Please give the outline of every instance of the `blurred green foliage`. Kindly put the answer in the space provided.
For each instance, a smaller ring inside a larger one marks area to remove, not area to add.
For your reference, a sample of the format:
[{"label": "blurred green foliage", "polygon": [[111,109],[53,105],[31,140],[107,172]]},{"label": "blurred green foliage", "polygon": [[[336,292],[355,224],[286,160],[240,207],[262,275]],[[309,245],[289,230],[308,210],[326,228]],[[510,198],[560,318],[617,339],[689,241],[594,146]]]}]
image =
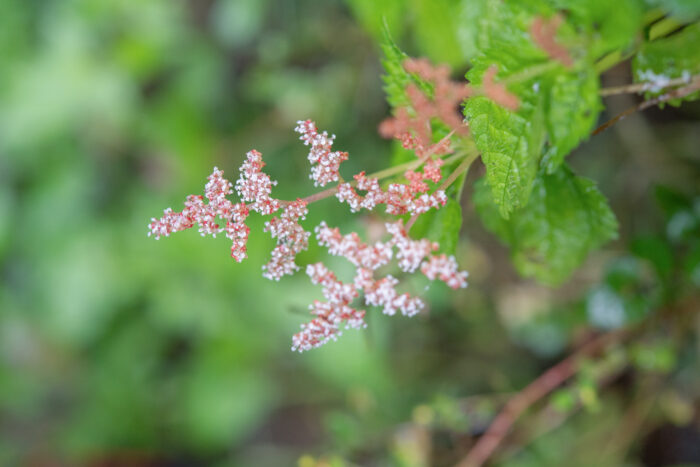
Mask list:
[{"label": "blurred green foliage", "polygon": [[[347,173],[384,168],[391,163],[392,147],[378,138],[375,127],[389,111],[382,92],[379,40],[384,24],[412,56],[425,55],[460,67],[472,61],[480,36],[469,25],[482,15],[482,2],[431,1],[191,0],[5,0],[0,6],[0,460],[5,465],[277,465],[451,465],[474,434],[481,433],[507,396],[525,385],[567,350],[581,332],[636,324],[659,308],[693,293],[700,285],[700,216],[697,107],[669,115],[673,123],[648,125],[630,138],[631,126],[595,139],[569,159],[577,171],[598,181],[621,219],[622,236],[611,252],[595,255],[563,290],[555,292],[513,276],[505,252],[480,227],[469,200],[465,204],[461,243],[452,246],[472,274],[470,289],[449,294],[438,284],[425,293],[432,310],[411,320],[372,314],[367,331],[347,333],[342,340],[301,356],[290,353],[290,337],[307,318],[307,304],[321,295],[301,275],[272,284],[259,274],[273,243],[253,221],[248,260],[238,265],[229,258],[226,239],[202,240],[193,230],[156,242],[146,237],[148,220],[169,206],[177,209],[188,193],[200,193],[213,165],[234,175],[247,149],[262,151],[281,198],[312,193],[304,149],[292,131],[295,120],[310,117],[337,136],[337,145],[350,152]],[[563,412],[594,401],[601,409],[576,415],[562,427],[498,458],[503,465],[558,465],[575,457],[581,465],[616,465],[627,453],[591,449],[617,429],[621,414],[633,403],[647,374],[664,379],[664,393],[647,428],[691,420],[700,385],[692,318],[685,328],[664,323],[628,350],[636,380],[616,384],[609,393],[596,389],[603,370],[552,403]],[[321,221],[361,229],[367,219],[349,217],[328,201],[311,212],[307,226]],[[647,135],[653,143],[640,151],[631,140]],[[315,260],[321,253],[313,248],[301,257],[302,264]],[[677,0],[673,12],[696,11]]]}]

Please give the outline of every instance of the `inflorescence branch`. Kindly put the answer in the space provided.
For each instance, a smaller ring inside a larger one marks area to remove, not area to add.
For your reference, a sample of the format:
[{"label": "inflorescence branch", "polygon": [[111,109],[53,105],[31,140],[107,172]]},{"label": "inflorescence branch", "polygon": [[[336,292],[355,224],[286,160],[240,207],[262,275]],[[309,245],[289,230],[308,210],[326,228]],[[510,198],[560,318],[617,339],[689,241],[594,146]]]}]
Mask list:
[{"label": "inflorescence branch", "polygon": [[[231,255],[238,263],[247,257],[246,244],[251,231],[245,222],[251,211],[271,217],[263,227],[277,241],[269,260],[263,267],[263,277],[277,281],[298,271],[296,256],[308,248],[311,235],[302,225],[311,203],[334,196],[353,212],[384,206],[386,214],[393,216],[409,214],[414,218],[432,209],[439,209],[447,203],[445,189],[465,171],[476,157],[475,153],[455,152],[451,146],[452,136],[466,134],[468,129],[453,111],[470,92],[466,85],[448,81],[449,70],[443,67],[433,68],[425,60],[409,61],[404,64],[407,69],[436,84],[432,99],[414,89],[406,90],[411,104],[381,125],[406,148],[415,151],[416,160],[368,175],[364,171],[354,175],[352,181],[345,181],[340,174],[340,165],[350,157],[347,152],[333,150],[335,136],[319,130],[311,119],[298,121],[295,130],[309,150],[310,178],[318,187],[334,186],[306,197],[291,201],[277,199],[272,196],[273,187],[278,183],[263,171],[265,164],[259,151],[252,150],[247,153],[235,185],[223,177],[223,172],[215,167],[205,187],[205,195],[189,195],[181,212],[165,209],[162,218],[150,220],[148,235],[157,238],[197,226],[201,236],[223,234],[232,241]],[[314,229],[317,243],[327,248],[329,254],[344,257],[355,266],[355,275],[351,283],[343,283],[322,263],[307,265],[306,272],[313,284],[321,285],[325,301],[314,301],[309,307],[313,318],[292,338],[292,350],[303,351],[320,346],[340,336],[343,328],[365,328],[365,312],[353,303],[362,299],[365,306],[380,307],[384,314],[413,316],[426,307],[420,298],[395,290],[400,281],[390,274],[376,278],[376,270],[395,259],[399,270],[408,273],[419,271],[430,280],[440,280],[453,289],[466,287],[467,272],[458,270],[455,257],[437,253],[440,245],[427,239],[411,239],[401,218],[384,223],[388,239],[371,245],[364,243],[356,232],[345,234],[323,222]],[[438,142],[433,142],[431,123],[432,118],[438,118],[452,130]],[[465,159],[444,181],[443,166]],[[382,187],[380,180],[401,174],[406,181],[394,181]],[[234,204],[226,197],[235,191],[241,200]]]}]

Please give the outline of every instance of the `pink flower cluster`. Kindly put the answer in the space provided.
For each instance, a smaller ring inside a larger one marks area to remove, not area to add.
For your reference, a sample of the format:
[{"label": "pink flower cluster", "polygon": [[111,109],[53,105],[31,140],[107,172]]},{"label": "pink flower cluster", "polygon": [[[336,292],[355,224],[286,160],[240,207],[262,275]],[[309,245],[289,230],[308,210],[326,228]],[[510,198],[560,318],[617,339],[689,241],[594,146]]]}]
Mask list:
[{"label": "pink flower cluster", "polygon": [[431,208],[438,209],[446,204],[447,198],[443,190],[438,190],[428,195],[429,185],[423,180],[439,181],[442,177],[440,169],[443,160],[427,160],[425,170],[421,173],[410,171],[405,171],[405,177],[409,180],[409,184],[401,183],[393,183],[389,184],[386,191],[382,191],[377,178],[367,178],[364,171],[354,176],[356,188],[365,191],[365,196],[358,194],[352,183],[343,183],[339,184],[336,196],[340,201],[348,204],[352,212],[356,212],[363,208],[369,210],[380,204],[386,204],[386,213],[394,215],[400,215],[408,213],[419,214],[426,212]]},{"label": "pink flower cluster", "polygon": [[447,256],[443,254],[438,256],[431,256],[428,261],[423,263],[421,270],[429,279],[433,280],[438,279],[444,282],[451,288],[456,289],[466,287],[466,279],[469,274],[465,271],[458,271],[458,266],[454,256]]},{"label": "pink flower cluster", "polygon": [[336,340],[342,333],[340,326],[345,322],[345,327],[357,329],[367,327],[364,319],[366,311],[353,309],[348,305],[357,297],[357,292],[352,284],[344,284],[337,280],[336,276],[321,263],[308,265],[306,271],[313,284],[321,284],[326,302],[314,301],[310,308],[312,314],[316,316],[311,322],[302,325],[302,331],[294,335],[292,339],[292,350],[303,351],[320,346],[331,340]]},{"label": "pink flower cluster", "polygon": [[296,132],[300,133],[300,138],[306,146],[311,146],[308,156],[308,160],[312,165],[310,177],[316,186],[324,186],[332,182],[336,182],[340,179],[339,168],[340,164],[348,158],[348,153],[339,151],[331,152],[332,145],[336,135],[329,136],[327,132],[319,133],[314,122],[310,120],[300,121],[297,122]]},{"label": "pink flower cluster", "polygon": [[[352,302],[362,294],[365,305],[381,307],[386,315],[401,314],[412,317],[426,306],[421,299],[396,290],[399,281],[390,274],[375,280],[376,269],[391,263],[395,248],[398,266],[403,272],[412,273],[419,269],[429,280],[441,280],[454,289],[466,286],[467,273],[458,271],[454,258],[433,254],[438,248],[437,244],[426,239],[413,240],[409,237],[403,221],[384,224],[391,239],[369,245],[362,242],[357,233],[342,235],[338,228],[330,228],[324,221],[315,229],[317,242],[326,247],[331,255],[343,256],[357,268],[352,283],[342,283],[321,263],[309,265],[306,270],[312,282],[323,287],[324,302],[316,301],[309,307],[315,319],[302,326],[302,331],[293,337],[293,350],[302,351],[317,347],[340,336],[343,322],[346,328],[365,328],[365,311],[352,308]],[[272,187],[278,184],[265,173],[261,152],[251,150],[240,168],[240,175],[235,185],[224,178],[221,170],[214,168],[205,187],[205,195],[189,195],[181,212],[166,209],[160,219],[153,218],[148,226],[150,236],[160,237],[197,226],[200,234],[215,236],[222,231],[232,241],[231,256],[240,263],[247,255],[246,245],[250,231],[245,222],[251,210],[267,216],[282,211],[266,222],[264,228],[276,241],[270,260],[263,268],[263,276],[274,281],[297,271],[296,256],[308,247],[310,234],[300,225],[307,215],[309,202],[322,197],[315,196],[290,202],[272,198]],[[331,182],[338,182],[334,191],[339,201],[348,203],[353,212],[386,203],[386,213],[397,215],[408,213],[417,214],[445,205],[447,198],[441,189],[431,193],[429,182],[437,183],[442,179],[441,160],[432,153],[425,153],[413,168],[423,166],[422,171],[409,170],[404,173],[407,183],[390,183],[385,191],[380,187],[378,178],[367,177],[364,172],[356,175],[352,183],[345,183],[339,173],[339,166],[348,156],[346,152],[331,152],[334,136],[319,132],[312,121],[299,121],[296,129],[305,145],[310,146],[311,177],[317,185],[324,186]],[[233,203],[226,198],[235,189],[242,202]],[[366,193],[358,195],[356,188]]]},{"label": "pink flower cluster", "polygon": [[277,246],[273,249],[271,260],[263,268],[263,276],[269,279],[278,280],[284,275],[291,275],[299,269],[295,262],[296,255],[308,248],[308,239],[311,233],[304,230],[299,223],[299,220],[303,220],[308,212],[307,203],[301,199],[287,205],[280,216],[273,218],[265,224],[264,230],[270,232],[273,238],[277,238]]},{"label": "pink flower cluster", "polygon": [[266,215],[272,214],[279,209],[280,205],[279,201],[270,197],[273,186],[277,185],[277,181],[272,181],[269,176],[261,171],[265,164],[262,160],[262,154],[254,149],[246,153],[247,159],[239,169],[241,173],[239,178],[236,183],[236,190],[242,200],[252,202],[250,207],[261,214]]},{"label": "pink flower cluster", "polygon": [[375,280],[374,273],[378,268],[389,263],[393,256],[393,247],[397,249],[396,256],[400,270],[411,273],[420,267],[424,275],[432,280],[438,279],[455,289],[467,286],[467,273],[458,271],[453,257],[431,255],[438,245],[425,239],[413,240],[408,237],[402,221],[386,224],[387,232],[393,237],[387,242],[377,242],[373,245],[364,244],[355,232],[343,236],[337,228],[331,228],[323,221],[315,230],[319,245],[327,247],[330,254],[344,257],[357,267],[353,285],[338,282],[322,263],[307,267],[307,272],[312,278],[313,283],[320,283],[324,286],[323,293],[329,303],[314,302],[310,307],[311,313],[319,317],[302,326],[302,331],[293,337],[293,350],[303,351],[320,346],[339,335],[339,325],[347,319],[347,327],[357,328],[362,327],[357,320],[351,321],[353,317],[364,316],[365,312],[353,309],[350,305],[359,292],[363,293],[365,305],[382,307],[384,314],[393,315],[398,312],[409,317],[418,313],[426,306],[421,299],[396,290],[399,281],[391,275]]},{"label": "pink flower cluster", "polygon": [[424,59],[406,59],[403,64],[405,70],[416,75],[422,80],[432,84],[434,91],[432,97],[428,97],[414,84],[409,84],[406,88],[406,92],[409,102],[408,106],[397,109],[395,117],[384,120],[381,124],[379,130],[384,137],[399,139],[405,148],[415,150],[416,154],[421,157],[426,154],[444,154],[449,152],[449,140],[442,140],[437,144],[432,143],[432,130],[431,119],[438,118],[457,134],[468,134],[468,128],[458,116],[455,110],[464,100],[472,94],[472,90],[466,84],[454,82],[449,79],[450,69],[444,65],[435,67],[428,61]]},{"label": "pink flower cluster", "polygon": [[[212,174],[208,178],[208,182],[205,187],[205,195],[209,202],[205,205],[203,195],[189,195],[185,202],[185,208],[180,212],[175,212],[170,208],[165,209],[163,216],[159,219],[152,218],[149,227],[149,236],[153,235],[157,240],[162,236],[167,236],[171,233],[188,229],[198,223],[200,235],[204,236],[209,234],[215,237],[217,233],[224,231],[226,236],[232,240],[231,256],[240,263],[246,256],[246,244],[250,229],[244,224],[249,212],[245,203],[232,203],[225,197],[232,193],[232,184],[222,176],[224,172],[215,167]],[[217,217],[226,222],[223,228],[215,222]]]}]

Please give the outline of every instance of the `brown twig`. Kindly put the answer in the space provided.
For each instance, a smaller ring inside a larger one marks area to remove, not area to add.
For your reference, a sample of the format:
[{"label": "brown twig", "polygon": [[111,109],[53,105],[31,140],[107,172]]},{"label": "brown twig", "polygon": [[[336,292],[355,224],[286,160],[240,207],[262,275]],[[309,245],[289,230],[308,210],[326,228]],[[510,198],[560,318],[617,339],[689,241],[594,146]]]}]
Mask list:
[{"label": "brown twig", "polygon": [[656,105],[675,99],[684,97],[696,91],[700,90],[700,77],[696,76],[690,83],[685,86],[680,87],[652,99],[644,101],[638,105],[630,108],[626,110],[600,126],[591,134],[596,135],[604,131],[619,121],[630,115]]},{"label": "brown twig", "polygon": [[[535,421],[527,425],[536,427],[531,434],[522,436],[523,440],[519,440],[517,445],[504,455],[504,460],[512,457],[525,447],[541,437],[554,430],[566,422],[572,416],[576,414],[579,410],[583,408],[583,403],[579,401],[573,408],[565,412],[561,412],[554,408],[551,402],[537,415]],[[604,387],[609,385],[627,366],[627,361],[618,362],[609,368],[606,368],[601,377],[596,380],[595,385],[599,390]],[[518,438],[517,431],[513,437]]]},{"label": "brown twig", "polygon": [[502,442],[519,416],[536,402],[554,390],[578,371],[581,359],[607,347],[610,343],[618,341],[629,331],[622,329],[600,335],[587,343],[571,355],[546,371],[508,401],[502,410],[495,418],[489,427],[462,461],[458,463],[458,467],[478,467],[483,465],[495,451]]},{"label": "brown twig", "polygon": [[687,84],[700,77],[700,75],[694,75],[696,76],[681,77],[668,80],[663,86],[659,86],[652,82],[633,83],[619,86],[615,86],[601,89],[598,95],[605,97],[614,95],[634,93],[638,93],[654,89],[658,90],[680,85]]}]

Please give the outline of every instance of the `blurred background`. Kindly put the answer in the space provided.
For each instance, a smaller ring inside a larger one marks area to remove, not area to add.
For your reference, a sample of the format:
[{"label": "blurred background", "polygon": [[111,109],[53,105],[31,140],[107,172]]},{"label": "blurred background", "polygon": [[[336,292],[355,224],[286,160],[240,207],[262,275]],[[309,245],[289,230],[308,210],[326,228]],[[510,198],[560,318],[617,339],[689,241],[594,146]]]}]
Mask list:
[{"label": "blurred background", "polygon": [[[455,292],[436,284],[425,294],[431,310],[410,320],[371,312],[366,331],[348,331],[339,341],[300,355],[290,351],[291,337],[308,318],[307,305],[321,294],[302,273],[275,284],[262,278],[261,269],[274,245],[258,217],[252,216],[248,260],[238,265],[230,258],[227,238],[203,239],[193,229],[156,242],[146,236],[148,221],[169,206],[179,211],[187,194],[200,194],[214,165],[234,179],[245,152],[253,148],[263,152],[269,174],[280,182],[273,195],[285,199],[312,194],[304,148],[292,131],[296,120],[309,118],[337,136],[336,147],[351,153],[342,171],[378,170],[389,165],[392,145],[377,136],[376,125],[389,114],[381,87],[380,53],[376,42],[384,17],[400,45],[410,54],[453,64],[456,78],[463,76],[469,45],[444,32],[444,24],[469,18],[450,14],[450,1],[174,0],[2,0],[0,10],[0,465],[59,466],[85,465],[192,466],[450,465],[462,457],[507,398],[562,358],[591,333],[631,326],[670,304],[696,309],[700,272],[700,106],[693,104],[635,115],[581,146],[570,159],[577,172],[598,182],[621,223],[621,239],[594,254],[566,285],[554,290],[517,277],[504,248],[482,228],[469,200],[471,182],[483,169],[473,171],[463,199],[464,223],[458,261],[471,273],[469,288]],[[495,460],[495,465],[700,465],[700,407],[699,320],[690,312],[682,323],[660,320],[635,341],[622,343],[590,362],[526,422],[517,426],[511,441]],[[375,219],[350,216],[332,200],[316,204],[304,225],[309,229],[321,221],[362,232]],[[638,97],[622,96],[607,99],[607,118],[634,104]],[[604,76],[604,85],[630,83],[629,66],[621,65]],[[324,258],[324,252],[313,247],[299,258],[301,265]]]}]

